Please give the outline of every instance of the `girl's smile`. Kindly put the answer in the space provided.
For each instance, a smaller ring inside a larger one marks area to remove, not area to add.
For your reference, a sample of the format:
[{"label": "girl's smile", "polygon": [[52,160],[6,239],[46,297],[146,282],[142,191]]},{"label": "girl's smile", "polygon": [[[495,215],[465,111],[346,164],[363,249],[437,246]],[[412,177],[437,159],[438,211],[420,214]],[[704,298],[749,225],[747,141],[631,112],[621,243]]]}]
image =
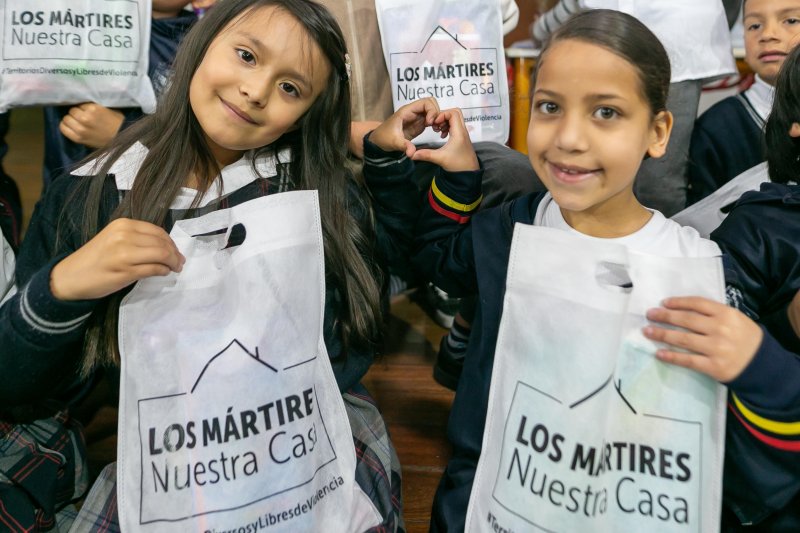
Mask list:
[{"label": "girl's smile", "polygon": [[232,118],[241,120],[245,122],[245,123],[257,125],[258,123],[254,120],[248,114],[229,102],[220,97],[220,101],[224,108],[231,114]]},{"label": "girl's smile", "polygon": [[578,166],[552,162],[553,161],[547,161],[555,178],[568,184],[572,184],[579,183],[597,176],[602,170],[601,168],[589,169]]}]

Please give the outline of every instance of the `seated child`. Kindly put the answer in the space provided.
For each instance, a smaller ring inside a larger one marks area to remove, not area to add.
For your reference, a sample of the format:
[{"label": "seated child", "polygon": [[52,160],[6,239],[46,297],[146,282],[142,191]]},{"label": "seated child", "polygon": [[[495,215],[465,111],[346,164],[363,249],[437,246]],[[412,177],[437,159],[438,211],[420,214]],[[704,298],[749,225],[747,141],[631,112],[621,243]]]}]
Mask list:
[{"label": "seated child", "polygon": [[[132,284],[142,279],[182,271],[185,260],[168,234],[174,222],[290,190],[317,190],[325,264],[324,309],[320,309],[322,335],[332,368],[325,373],[334,381],[350,421],[355,472],[346,472],[369,498],[381,532],[402,530],[399,463],[379,411],[359,382],[373,360],[381,329],[383,264],[395,254],[406,255],[412,221],[383,209],[373,215],[368,195],[346,169],[350,101],[344,38],[326,9],[309,0],[225,0],[211,9],[187,35],[177,53],[173,77],[155,112],[125,129],[81,173],[55,180],[38,204],[18,258],[16,273],[19,292],[0,307],[0,447],[0,498],[3,518],[13,517],[22,530],[47,530],[86,489],[85,453],[78,425],[69,416],[70,409],[81,401],[101,373],[119,374],[122,328],[121,300]],[[118,528],[115,467],[108,466],[83,507],[75,531]],[[374,199],[396,206],[408,187],[382,178],[372,185]]]},{"label": "seated child", "polygon": [[417,231],[415,265],[441,288],[455,295],[477,291],[479,301],[465,362],[448,425],[448,436],[454,450],[435,496],[431,521],[431,531],[462,531],[481,448],[514,223],[537,224],[560,229],[590,239],[602,239],[624,244],[633,250],[670,257],[706,257],[720,254],[717,246],[641,204],[634,194],[634,180],[644,157],[660,158],[666,151],[673,119],[666,107],[671,68],[666,51],[654,34],[635,18],[615,10],[592,10],[576,15],[555,32],[540,57],[533,79],[532,112],[527,141],[530,161],[548,192],[530,194],[476,214],[481,198],[481,170],[458,109],[441,111],[431,124],[450,138],[439,150],[416,150],[410,142],[409,118],[396,115],[367,136],[367,166],[395,158],[397,171],[411,176],[415,161],[429,161],[441,166],[425,200]]},{"label": "seated child", "polygon": [[746,0],[744,4],[745,60],[756,75],[754,84],[745,92],[722,100],[704,112],[696,122],[692,136],[689,154],[689,190],[687,194],[687,205],[693,204],[707,196],[744,171],[765,160],[764,133],[765,123],[772,107],[775,81],[785,57],[796,43],[795,37],[800,31],[800,0]]}]

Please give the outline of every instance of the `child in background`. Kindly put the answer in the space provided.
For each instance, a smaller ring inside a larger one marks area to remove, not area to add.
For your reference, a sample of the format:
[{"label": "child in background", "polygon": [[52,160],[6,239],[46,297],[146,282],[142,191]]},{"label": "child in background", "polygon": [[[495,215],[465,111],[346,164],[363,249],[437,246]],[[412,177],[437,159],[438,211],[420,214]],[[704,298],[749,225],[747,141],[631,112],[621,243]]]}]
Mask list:
[{"label": "child in background", "polygon": [[762,531],[800,531],[800,344],[800,195],[798,158],[800,154],[800,48],[795,47],[785,60],[777,80],[774,105],[766,125],[767,159],[771,183],[762,184],[761,189],[744,194],[718,229],[711,234],[728,258],[728,291],[744,312],[700,298],[670,298],[647,316],[652,320],[688,329],[688,334],[656,327],[644,332],[651,338],[682,349],[682,353],[668,347],[657,354],[662,360],[699,371],[727,384],[729,391],[724,488],[723,532],[752,530],[750,524]]},{"label": "child in background", "polygon": [[772,107],[776,78],[786,56],[797,43],[796,37],[800,31],[800,0],[746,0],[744,4],[744,30],[745,60],[756,75],[754,84],[745,92],[722,100],[710,108],[697,120],[692,135],[689,156],[689,190],[687,196],[687,205],[692,204],[709,195],[746,170],[765,160],[764,126]]},{"label": "child in background", "polygon": [[660,158],[666,151],[673,120],[666,106],[670,77],[670,60],[657,38],[639,20],[618,11],[592,10],[575,16],[555,32],[540,57],[534,74],[532,112],[527,138],[530,163],[549,191],[531,194],[476,214],[481,198],[481,171],[458,110],[443,111],[432,124],[450,138],[439,150],[415,150],[409,142],[402,116],[395,115],[369,135],[366,144],[368,159],[396,157],[401,172],[413,173],[413,162],[401,157],[404,153],[415,161],[431,161],[442,167],[433,182],[417,228],[415,265],[439,286],[450,293],[479,292],[479,303],[464,365],[448,425],[448,435],[454,450],[435,496],[431,521],[431,531],[462,531],[481,448],[499,324],[503,309],[504,290],[514,223],[535,224],[562,229],[589,239],[608,239],[642,252],[670,257],[700,257],[720,254],[716,244],[701,238],[694,229],[682,227],[638,202],[632,185],[644,157]]},{"label": "child in background", "polygon": [[[318,190],[325,256],[326,286],[323,332],[334,374],[350,418],[358,459],[356,478],[382,517],[381,531],[402,530],[399,466],[380,414],[359,381],[371,363],[381,326],[382,270],[377,250],[391,250],[387,231],[407,232],[413,221],[397,216],[380,218],[375,226],[367,196],[345,168],[350,122],[349,87],[344,40],[334,20],[322,6],[306,0],[225,0],[211,9],[185,39],[176,56],[173,77],[154,115],[149,115],[118,134],[84,171],[92,176],[69,176],[55,181],[38,204],[20,252],[16,271],[19,293],[0,307],[0,417],[3,421],[0,494],[3,511],[25,527],[52,528],[54,514],[82,491],[76,483],[84,456],[79,430],[72,426],[67,409],[80,401],[101,371],[118,372],[117,322],[120,302],[128,287],[141,278],[181,271],[184,260],[167,233],[176,219],[200,215],[269,194],[295,189]],[[88,530],[117,521],[113,465],[105,470],[91,501],[83,505],[77,530]],[[384,180],[372,186],[376,202],[383,198],[393,206],[406,189]],[[276,160],[277,176],[261,176],[257,170]]]},{"label": "child in background", "polygon": [[[105,147],[121,129],[144,115],[140,108],[111,109],[94,102],[87,102],[73,106],[44,107],[45,148],[44,153],[43,176],[45,188],[55,179],[72,169],[75,163],[84,159],[94,150]],[[152,0],[152,19],[149,49],[148,75],[153,85],[157,96],[163,92],[178,45],[185,34],[198,18],[193,12],[182,9],[189,3],[184,0]]]}]

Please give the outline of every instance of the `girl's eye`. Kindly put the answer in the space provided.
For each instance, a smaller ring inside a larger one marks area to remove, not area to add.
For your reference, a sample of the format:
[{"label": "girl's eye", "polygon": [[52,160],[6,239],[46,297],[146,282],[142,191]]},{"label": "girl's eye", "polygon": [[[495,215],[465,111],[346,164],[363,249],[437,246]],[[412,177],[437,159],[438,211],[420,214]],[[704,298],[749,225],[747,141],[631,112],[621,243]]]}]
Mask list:
[{"label": "girl's eye", "polygon": [[288,94],[295,97],[299,96],[299,92],[297,88],[293,85],[287,82],[281,82],[280,85],[281,89]]},{"label": "girl's eye", "polygon": [[792,25],[798,24],[800,21],[800,19],[796,18],[788,18],[786,21],[787,24]]},{"label": "girl's eye", "polygon": [[747,28],[748,31],[754,31],[760,28],[762,26],[758,23],[755,23],[748,25]]},{"label": "girl's eye", "polygon": [[552,102],[542,102],[537,105],[537,109],[540,113],[547,114],[553,114],[558,113],[559,109],[558,105]]},{"label": "girl's eye", "polygon": [[255,56],[250,52],[246,50],[242,49],[237,49],[236,52],[240,58],[241,59],[247,63],[252,64],[255,60]]},{"label": "girl's eye", "polygon": [[595,118],[598,118],[604,120],[609,120],[617,117],[620,114],[615,110],[608,107],[599,107],[594,113]]}]

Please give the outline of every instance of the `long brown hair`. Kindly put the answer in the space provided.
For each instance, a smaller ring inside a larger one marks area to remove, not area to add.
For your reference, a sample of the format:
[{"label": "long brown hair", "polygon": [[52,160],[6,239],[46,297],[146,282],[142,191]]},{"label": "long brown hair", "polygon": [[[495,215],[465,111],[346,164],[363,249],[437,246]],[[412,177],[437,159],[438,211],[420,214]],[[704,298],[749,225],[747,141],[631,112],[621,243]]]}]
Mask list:
[{"label": "long brown hair", "polygon": [[[374,240],[371,211],[363,194],[353,194],[357,189],[346,166],[350,121],[350,91],[345,61],[346,45],[338,24],[324,7],[310,0],[227,0],[219,3],[187,34],[178,50],[169,87],[160,100],[156,111],[120,133],[107,148],[90,157],[101,162],[85,192],[87,200],[81,233],[84,243],[96,235],[107,222],[100,217],[105,178],[113,162],[138,140],[149,149],[132,186],[110,218],[124,217],[146,221],[161,226],[165,224],[171,203],[191,173],[197,177],[198,199],[212,184],[221,171],[208,147],[201,128],[191,109],[188,96],[190,83],[211,42],[238,16],[247,16],[260,8],[275,6],[297,18],[332,66],[327,86],[299,122],[300,128],[285,134],[275,142],[258,150],[257,156],[290,148],[289,172],[295,189],[318,190],[324,241],[327,281],[339,291],[340,308],[337,318],[344,346],[370,344],[377,340],[380,324],[381,271],[374,260]],[[92,315],[86,335],[82,374],[87,375],[98,366],[119,363],[117,335],[119,305],[124,291],[119,291],[104,300]],[[357,219],[353,213],[366,213],[367,225],[363,215]]]}]

